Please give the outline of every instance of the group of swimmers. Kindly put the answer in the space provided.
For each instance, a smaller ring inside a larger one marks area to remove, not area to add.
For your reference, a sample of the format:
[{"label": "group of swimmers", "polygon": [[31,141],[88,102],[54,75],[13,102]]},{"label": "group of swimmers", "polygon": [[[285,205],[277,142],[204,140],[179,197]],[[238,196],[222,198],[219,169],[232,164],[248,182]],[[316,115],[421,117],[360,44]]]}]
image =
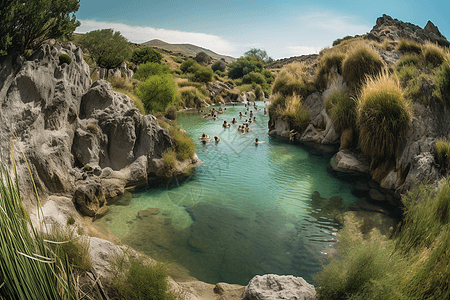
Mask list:
[{"label": "group of swimmers", "polygon": [[[243,115],[242,112],[239,112],[239,118],[245,117],[249,118],[244,120],[243,124],[238,126],[238,131],[243,134],[245,134],[251,131],[249,124],[256,121],[256,116],[254,116],[253,111],[249,110],[251,103],[245,104],[246,110]],[[211,118],[214,120],[218,119],[217,115],[223,113],[226,108],[219,107],[218,111],[214,108],[210,109],[209,113],[204,114],[203,118]],[[215,135],[214,138],[210,138],[210,136],[204,133],[203,133],[201,137],[197,138],[204,144],[209,143],[218,143],[221,139]],[[232,124],[237,124],[236,118],[233,118],[231,122],[224,121],[222,125],[223,128],[230,128]],[[259,141],[257,137],[255,140],[255,145],[260,144],[265,142],[263,141]],[[253,105],[256,111],[258,110],[258,106],[254,103]],[[264,108],[264,114],[267,114],[267,110],[268,109]],[[249,111],[249,114],[246,112]]]}]

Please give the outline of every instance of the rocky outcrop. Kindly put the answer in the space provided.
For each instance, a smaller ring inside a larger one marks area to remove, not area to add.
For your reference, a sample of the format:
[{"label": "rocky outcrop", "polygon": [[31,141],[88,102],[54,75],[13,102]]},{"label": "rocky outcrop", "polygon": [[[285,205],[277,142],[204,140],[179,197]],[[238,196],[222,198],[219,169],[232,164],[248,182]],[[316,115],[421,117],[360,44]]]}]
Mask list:
[{"label": "rocky outcrop", "polygon": [[312,300],[317,299],[316,292],[314,286],[308,283],[302,277],[295,277],[291,275],[287,276],[282,276],[270,274],[253,277],[245,289],[243,296],[243,300],[279,300],[283,299],[300,300]]},{"label": "rocky outcrop", "polygon": [[[53,194],[73,198],[75,205],[83,214],[94,217],[99,209],[110,198],[122,194],[126,186],[146,185],[149,179],[162,174],[164,168],[160,162],[163,152],[173,144],[167,129],[160,128],[155,117],[151,115],[141,115],[129,97],[113,91],[111,85],[102,79],[92,84],[89,74],[89,66],[84,62],[82,50],[71,43],[59,44],[45,44],[26,61],[11,57],[4,57],[0,63],[0,99],[2,107],[0,111],[0,151],[2,162],[11,167],[10,150],[12,145],[15,155],[23,199],[27,199],[25,205],[31,205],[35,198],[33,187],[24,157],[28,163],[41,200]],[[59,62],[59,54],[68,54],[72,60],[70,64]],[[182,166],[187,168],[194,162],[190,160]]]},{"label": "rocky outcrop", "polygon": [[380,42],[386,39],[397,41],[402,38],[411,40],[423,44],[428,41],[433,43],[437,43],[442,46],[449,46],[450,44],[444,36],[440,32],[438,28],[429,20],[423,29],[419,26],[393,18],[387,15],[383,14],[383,16],[377,19],[376,24],[368,34],[366,38]]},{"label": "rocky outcrop", "polygon": [[111,69],[92,67],[90,73],[91,71],[92,76],[100,79],[121,78],[125,78],[130,79],[132,78],[134,74],[133,70],[129,69],[125,61],[121,65],[115,68]]},{"label": "rocky outcrop", "polygon": [[207,89],[209,92],[212,100],[217,103],[222,103],[243,102],[244,99],[237,88],[230,82],[226,82],[216,81],[216,82],[208,84]]}]

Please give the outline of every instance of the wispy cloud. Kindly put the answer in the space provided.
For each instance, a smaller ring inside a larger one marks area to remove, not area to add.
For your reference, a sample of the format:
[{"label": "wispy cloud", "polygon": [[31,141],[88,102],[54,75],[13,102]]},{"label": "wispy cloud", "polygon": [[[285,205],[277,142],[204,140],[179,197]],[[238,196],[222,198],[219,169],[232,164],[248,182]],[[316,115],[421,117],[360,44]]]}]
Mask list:
[{"label": "wispy cloud", "polygon": [[311,29],[316,32],[321,32],[325,31],[331,34],[343,34],[348,35],[363,34],[370,31],[371,27],[366,24],[366,21],[357,16],[349,15],[343,15],[336,12],[330,11],[314,11],[301,16],[298,20],[303,26],[305,28]]},{"label": "wispy cloud", "polygon": [[89,20],[80,20],[81,26],[77,28],[76,32],[85,33],[94,30],[111,28],[121,33],[127,39],[135,43],[142,43],[154,39],[159,39],[165,42],[176,44],[188,43],[209,49],[219,54],[232,55],[235,50],[235,46],[230,42],[218,36],[209,34],[192,32],[186,32],[175,30],[160,29],[151,27],[133,26],[120,23],[104,22]]}]

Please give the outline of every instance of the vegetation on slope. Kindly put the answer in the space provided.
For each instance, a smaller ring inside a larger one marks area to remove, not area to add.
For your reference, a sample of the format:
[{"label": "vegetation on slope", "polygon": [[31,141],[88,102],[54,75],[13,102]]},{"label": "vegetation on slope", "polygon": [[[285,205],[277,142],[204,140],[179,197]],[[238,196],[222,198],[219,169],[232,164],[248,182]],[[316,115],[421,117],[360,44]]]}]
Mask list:
[{"label": "vegetation on slope", "polygon": [[402,201],[405,207],[404,219],[397,231],[389,239],[375,230],[366,235],[358,234],[358,224],[347,216],[344,228],[340,233],[338,244],[339,257],[331,257],[331,261],[315,278],[319,299],[418,299],[448,299],[450,295],[450,254],[448,250],[450,239],[450,178],[447,178],[441,190],[437,194],[433,187],[424,183],[403,197]]}]

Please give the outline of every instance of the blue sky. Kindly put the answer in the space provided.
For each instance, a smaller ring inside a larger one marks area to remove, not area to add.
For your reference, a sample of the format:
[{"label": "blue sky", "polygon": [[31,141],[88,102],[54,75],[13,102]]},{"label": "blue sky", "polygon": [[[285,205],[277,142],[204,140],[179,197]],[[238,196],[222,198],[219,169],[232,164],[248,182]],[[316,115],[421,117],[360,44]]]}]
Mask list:
[{"label": "blue sky", "polygon": [[86,32],[97,29],[110,28],[120,32],[129,40],[136,43],[141,43],[157,38],[170,43],[189,43],[213,50],[218,53],[238,57],[251,48],[265,49],[269,55],[276,59],[318,52],[325,47],[329,47],[335,39],[350,35],[368,33],[375,24],[377,18],[386,14],[403,21],[412,23],[423,28],[429,19],[438,27],[442,34],[450,40],[450,0],[417,1],[391,0],[358,1],[342,0],[326,1],[322,0],[310,1],[275,1],[263,0],[257,1],[239,0],[205,1],[201,0],[193,1],[95,0],[80,0],[80,8],[76,14],[82,25],[75,32]]}]

